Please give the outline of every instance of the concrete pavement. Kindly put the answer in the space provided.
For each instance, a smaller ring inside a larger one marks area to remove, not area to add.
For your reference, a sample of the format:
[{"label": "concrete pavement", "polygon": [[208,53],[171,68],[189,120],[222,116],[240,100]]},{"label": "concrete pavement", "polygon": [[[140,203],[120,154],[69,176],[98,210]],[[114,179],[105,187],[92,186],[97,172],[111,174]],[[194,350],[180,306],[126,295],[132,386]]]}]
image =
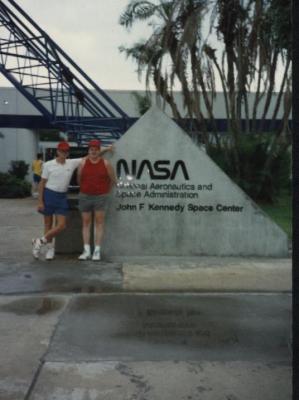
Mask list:
[{"label": "concrete pavement", "polygon": [[0,366],[0,400],[35,400],[166,399],[236,400],[241,399],[272,400],[291,399],[291,259],[191,257],[147,257],[132,258],[126,257],[103,260],[99,263],[79,262],[72,256],[60,256],[53,262],[32,260],[30,249],[31,238],[41,233],[41,218],[34,210],[36,201],[32,199],[0,200],[0,336],[0,356],[3,361]]}]

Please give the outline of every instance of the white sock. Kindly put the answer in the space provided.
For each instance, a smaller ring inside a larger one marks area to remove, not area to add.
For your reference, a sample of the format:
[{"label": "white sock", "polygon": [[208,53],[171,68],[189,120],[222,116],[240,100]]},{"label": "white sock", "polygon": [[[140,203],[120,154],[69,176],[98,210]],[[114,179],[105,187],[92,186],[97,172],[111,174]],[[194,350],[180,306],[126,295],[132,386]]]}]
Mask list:
[{"label": "white sock", "polygon": [[48,242],[47,245],[48,250],[49,249],[54,248],[54,243],[52,242]]},{"label": "white sock", "polygon": [[90,245],[88,244],[84,244],[84,251],[88,253],[89,255],[90,253]]},{"label": "white sock", "polygon": [[100,252],[101,248],[99,245],[96,245],[94,249],[95,252],[98,252],[96,251]]}]

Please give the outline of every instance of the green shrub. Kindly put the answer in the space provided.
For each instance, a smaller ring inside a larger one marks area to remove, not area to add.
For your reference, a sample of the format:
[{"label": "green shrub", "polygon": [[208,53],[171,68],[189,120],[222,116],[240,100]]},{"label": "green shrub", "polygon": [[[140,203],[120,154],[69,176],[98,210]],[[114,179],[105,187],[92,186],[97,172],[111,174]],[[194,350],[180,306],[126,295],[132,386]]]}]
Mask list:
[{"label": "green shrub", "polygon": [[30,183],[15,177],[15,176],[9,173],[0,173],[0,198],[21,198],[25,197],[30,196],[31,192],[31,187]]},{"label": "green shrub", "polygon": [[224,171],[232,180],[234,180],[253,200],[272,204],[280,193],[282,189],[290,188],[291,183],[290,179],[291,165],[290,154],[287,148],[281,146],[276,149],[274,156],[268,169],[265,168],[265,163],[268,157],[271,142],[272,138],[271,135],[254,135],[242,137],[239,148],[240,170],[240,174],[238,178],[236,164],[234,161],[234,154],[232,148],[228,148],[226,157],[224,151],[219,151],[216,147],[212,147],[209,151],[210,156]]},{"label": "green shrub", "polygon": [[138,111],[140,115],[142,115],[146,113],[150,108],[152,104],[150,97],[146,94],[144,95],[140,94],[137,92],[133,92],[131,93],[135,100]]},{"label": "green shrub", "polygon": [[21,160],[19,161],[11,161],[11,166],[9,171],[8,172],[12,175],[19,179],[24,180],[28,172],[29,168],[29,164],[25,163],[25,161]]}]

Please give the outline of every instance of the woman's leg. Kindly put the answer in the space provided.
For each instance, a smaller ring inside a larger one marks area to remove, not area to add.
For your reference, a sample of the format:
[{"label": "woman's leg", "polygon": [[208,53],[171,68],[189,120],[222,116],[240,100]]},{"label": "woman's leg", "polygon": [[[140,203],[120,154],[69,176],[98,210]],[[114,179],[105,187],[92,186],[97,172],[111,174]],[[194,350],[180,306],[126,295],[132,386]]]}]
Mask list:
[{"label": "woman's leg", "polygon": [[[49,215],[51,216],[44,216],[44,235],[45,237],[47,233],[52,229],[53,223],[53,215]],[[51,240],[52,242],[52,239]]]},{"label": "woman's leg", "polygon": [[90,245],[90,230],[92,218],[92,213],[90,212],[83,212],[81,213],[82,221],[82,233],[83,241],[84,245]]},{"label": "woman's leg", "polygon": [[105,212],[103,211],[95,211],[95,222],[94,220],[95,226],[95,243],[94,252],[92,258],[93,261],[99,261],[101,258],[101,249],[100,247],[104,231],[104,224]]},{"label": "woman's leg", "polygon": [[47,242],[51,242],[52,240],[55,236],[66,228],[66,216],[62,215],[56,215],[56,225],[51,227],[44,236],[47,241]]},{"label": "woman's leg", "polygon": [[84,245],[84,249],[82,254],[79,256],[79,260],[87,260],[89,259],[91,255],[90,244],[90,230],[92,218],[92,213],[90,212],[83,212],[81,213],[82,221],[82,236]]},{"label": "woman's leg", "polygon": [[41,179],[38,176],[34,174],[33,176],[32,185],[32,196],[34,197],[38,197],[38,186]]},{"label": "woman's leg", "polygon": [[[47,250],[45,255],[45,259],[47,260],[51,260],[54,259],[55,255],[55,252],[54,241],[52,238],[51,240],[47,242]],[[53,225],[53,222],[55,225],[56,221],[56,218],[53,216],[45,216],[44,219],[44,236],[52,229]]]},{"label": "woman's leg", "polygon": [[102,239],[104,231],[104,225],[105,215],[105,211],[101,210],[96,210],[95,213],[95,246],[100,246],[101,244]]},{"label": "woman's leg", "polygon": [[48,216],[44,216],[44,236],[41,238],[33,239],[32,242],[33,247],[32,252],[34,257],[38,260],[40,252],[42,245],[46,245],[49,247],[53,247],[52,240],[54,237],[66,227],[66,216],[62,215],[57,215],[56,218],[56,224],[57,225],[53,226],[53,218],[55,218],[52,215]]},{"label": "woman's leg", "polygon": [[34,197],[37,191],[37,186],[34,180],[32,182],[31,189],[31,193],[33,197]]}]

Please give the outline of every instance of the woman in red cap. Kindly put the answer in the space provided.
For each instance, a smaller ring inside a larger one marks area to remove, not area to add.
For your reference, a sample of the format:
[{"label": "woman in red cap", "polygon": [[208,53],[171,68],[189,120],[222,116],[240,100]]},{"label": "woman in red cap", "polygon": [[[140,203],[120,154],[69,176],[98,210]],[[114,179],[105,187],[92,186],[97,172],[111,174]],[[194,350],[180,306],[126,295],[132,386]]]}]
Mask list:
[{"label": "woman in red cap", "polygon": [[[84,246],[83,253],[79,256],[79,260],[86,260],[91,258],[95,261],[100,260],[101,256],[100,251],[101,242],[104,229],[104,219],[109,193],[117,181],[113,167],[106,159],[101,158],[101,144],[99,140],[90,140],[89,145],[88,156],[81,163],[78,169],[78,181],[80,185],[79,203],[79,207],[82,217],[82,233]],[[92,220],[92,211],[94,214],[95,236],[94,241],[94,250],[91,256],[90,237],[90,231]]]},{"label": "woman in red cap", "polygon": [[[46,259],[49,260],[53,259],[55,255],[55,249],[53,244],[53,240],[58,233],[65,229],[66,225],[66,218],[68,211],[67,190],[74,171],[82,163],[83,158],[68,159],[70,147],[68,142],[63,141],[58,144],[57,149],[57,155],[55,159],[44,163],[41,178],[39,185],[38,205],[37,210],[44,215],[44,234],[41,238],[32,239],[32,251],[34,258],[39,258],[40,251],[43,245],[47,245]],[[54,215],[57,218],[54,225]],[[104,149],[103,152],[107,151],[109,149]]]}]

